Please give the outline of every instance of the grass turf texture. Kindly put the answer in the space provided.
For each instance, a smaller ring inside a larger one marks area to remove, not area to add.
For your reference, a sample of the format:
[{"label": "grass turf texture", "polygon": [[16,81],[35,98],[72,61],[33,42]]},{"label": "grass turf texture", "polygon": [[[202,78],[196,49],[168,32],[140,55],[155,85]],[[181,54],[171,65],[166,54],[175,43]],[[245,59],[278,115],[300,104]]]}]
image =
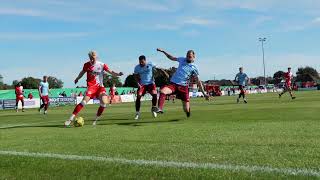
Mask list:
[{"label": "grass turf texture", "polygon": [[[248,96],[249,104],[235,104],[235,97],[217,97],[213,102],[207,102],[202,99],[191,99],[192,116],[188,120],[182,111],[181,102],[166,103],[165,114],[159,115],[157,119],[153,119],[150,110],[150,102],[143,102],[142,113],[142,119],[138,123],[133,120],[135,112],[133,103],[127,104],[113,105],[107,109],[95,128],[91,125],[98,106],[86,106],[80,115],[85,118],[85,126],[81,128],[63,128],[63,124],[73,110],[72,106],[51,108],[48,115],[41,115],[35,110],[28,110],[24,113],[11,111],[0,111],[0,151],[8,151],[50,153],[70,155],[106,157],[134,160],[140,159],[147,160],[202,163],[206,163],[267,167],[282,169],[309,169],[320,173],[320,96],[320,92],[297,92],[297,99],[293,101],[286,95],[279,99],[277,94],[253,95]],[[165,167],[153,165],[138,165],[113,162],[82,160],[70,160],[51,158],[31,157],[8,155],[0,155],[0,179],[124,179],[128,178],[141,179],[159,179],[163,178],[176,179],[228,179],[232,178],[243,179],[251,178],[256,179],[276,179],[280,178],[315,179],[320,177],[300,174],[296,175],[282,173],[258,171],[253,172],[216,169]]]}]

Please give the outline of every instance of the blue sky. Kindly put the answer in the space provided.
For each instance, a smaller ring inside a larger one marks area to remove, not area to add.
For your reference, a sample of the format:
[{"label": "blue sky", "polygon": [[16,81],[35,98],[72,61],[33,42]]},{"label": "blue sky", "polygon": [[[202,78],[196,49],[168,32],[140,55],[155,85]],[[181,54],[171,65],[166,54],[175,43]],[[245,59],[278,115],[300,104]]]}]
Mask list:
[{"label": "blue sky", "polygon": [[[159,66],[164,67],[177,66],[155,50],[158,46],[177,56],[184,56],[187,50],[194,49],[197,57],[196,63],[200,70],[201,78],[205,80],[210,79],[233,78],[239,66],[244,66],[248,76],[257,76],[263,74],[261,46],[258,37],[266,37],[267,41],[265,45],[267,74],[271,75],[278,70],[285,70],[289,65],[295,69],[301,66],[310,65],[320,70],[320,54],[319,49],[320,31],[320,1],[308,0],[208,0],[160,0],[156,1],[138,0],[93,0],[89,1],[79,0],[1,0],[0,13],[0,47],[1,53],[0,64],[0,72],[4,77],[4,81],[9,84],[14,80],[29,76],[40,77],[45,74],[55,76],[65,81],[65,87],[74,87],[72,81],[76,77],[87,57],[87,52],[92,49],[97,51],[101,60],[109,65],[111,69],[124,72],[125,76],[131,73],[139,55],[144,54],[151,61]],[[83,78],[79,85],[86,84]]]}]

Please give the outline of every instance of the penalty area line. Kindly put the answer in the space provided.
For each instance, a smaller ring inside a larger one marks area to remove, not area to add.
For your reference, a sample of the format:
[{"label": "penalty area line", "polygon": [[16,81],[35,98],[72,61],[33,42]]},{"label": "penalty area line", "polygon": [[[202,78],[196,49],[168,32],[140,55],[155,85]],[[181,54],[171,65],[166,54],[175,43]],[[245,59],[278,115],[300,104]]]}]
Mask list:
[{"label": "penalty area line", "polygon": [[36,158],[47,158],[67,160],[78,160],[97,161],[113,163],[117,163],[133,165],[144,166],[152,166],[165,167],[178,168],[201,169],[222,170],[239,172],[242,171],[252,173],[259,173],[257,172],[266,173],[276,173],[288,175],[299,176],[297,175],[303,176],[307,176],[320,177],[320,170],[311,169],[289,168],[279,168],[264,166],[235,165],[229,164],[207,163],[182,162],[169,161],[147,160],[140,159],[136,160],[119,158],[92,156],[69,155],[65,154],[43,153],[26,152],[10,151],[0,151],[0,155],[7,156],[20,156]]}]

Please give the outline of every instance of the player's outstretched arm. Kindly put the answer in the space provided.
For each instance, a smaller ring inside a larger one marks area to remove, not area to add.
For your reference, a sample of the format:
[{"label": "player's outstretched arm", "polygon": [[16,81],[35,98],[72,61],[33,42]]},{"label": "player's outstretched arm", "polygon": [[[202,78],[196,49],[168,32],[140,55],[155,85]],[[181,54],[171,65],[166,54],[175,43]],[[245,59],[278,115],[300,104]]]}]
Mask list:
[{"label": "player's outstretched arm", "polygon": [[108,69],[108,70],[105,71],[113,76],[121,76],[124,74],[121,72],[117,73],[113,71]]},{"label": "player's outstretched arm", "polygon": [[177,61],[177,58],[171,55],[165,51],[159,48],[156,49],[158,50],[156,51],[161,52],[167,56],[167,58],[173,61]]},{"label": "player's outstretched arm", "polygon": [[82,70],[79,74],[78,76],[74,81],[75,84],[77,84],[77,83],[83,76],[86,72]]},{"label": "player's outstretched arm", "polygon": [[203,94],[206,99],[206,100],[210,100],[210,99],[209,95],[205,92],[202,81],[197,77],[196,80],[197,78],[198,85],[200,89],[200,90]]}]

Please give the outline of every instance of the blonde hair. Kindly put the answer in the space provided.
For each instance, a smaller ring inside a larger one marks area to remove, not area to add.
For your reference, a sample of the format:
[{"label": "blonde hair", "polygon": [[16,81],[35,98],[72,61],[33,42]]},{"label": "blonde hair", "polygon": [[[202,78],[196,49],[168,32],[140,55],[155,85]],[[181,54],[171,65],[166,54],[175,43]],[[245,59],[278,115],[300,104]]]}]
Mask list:
[{"label": "blonde hair", "polygon": [[89,50],[88,56],[90,57],[94,57],[92,56],[97,54],[96,51],[92,50],[90,52]]}]

